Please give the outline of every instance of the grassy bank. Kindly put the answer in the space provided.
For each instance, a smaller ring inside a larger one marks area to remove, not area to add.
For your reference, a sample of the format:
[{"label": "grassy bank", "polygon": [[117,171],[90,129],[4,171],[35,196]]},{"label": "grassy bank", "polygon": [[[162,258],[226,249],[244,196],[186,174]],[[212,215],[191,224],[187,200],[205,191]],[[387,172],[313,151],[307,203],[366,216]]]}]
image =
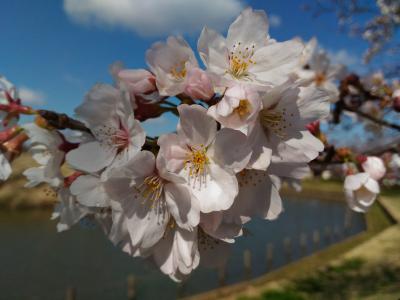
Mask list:
[{"label": "grassy bank", "polygon": [[[368,228],[366,232],[347,242],[339,244],[323,252],[324,260],[321,261],[315,256],[315,260],[321,262],[320,266],[310,265],[309,270],[294,269],[294,274],[290,275],[284,280],[275,279],[256,288],[245,291],[240,295],[234,295],[228,298],[244,300],[262,300],[283,299],[287,300],[318,299],[355,299],[382,300],[400,299],[400,227],[399,223],[400,219],[400,194],[398,190],[389,190],[384,192],[380,200],[380,204],[376,204],[366,216]],[[393,221],[398,222],[393,225]]]},{"label": "grassy bank", "polygon": [[[398,269],[396,264],[388,265],[385,261],[386,256],[385,252],[393,254],[393,261],[400,261],[397,257],[400,243],[397,239],[397,233],[400,239],[400,229],[398,225],[392,227],[394,220],[388,216],[387,207],[392,207],[391,215],[396,211],[400,212],[400,206],[398,196],[400,194],[398,190],[384,192],[385,206],[376,203],[366,215],[367,230],[346,240],[270,273],[250,281],[240,283],[191,297],[188,299],[250,299],[255,300],[272,299],[345,299],[360,296],[357,291],[368,290],[370,294],[361,295],[367,297],[376,292],[375,288],[386,285],[389,291],[398,279]],[[308,180],[303,183],[303,191],[299,194],[287,188],[283,188],[283,195],[290,196],[324,199],[332,201],[344,201],[342,187],[342,183],[333,181]],[[368,256],[358,254],[375,252],[382,260],[371,264]],[[365,289],[362,284],[364,280],[371,289]],[[379,283],[376,285],[368,284],[369,281]],[[341,292],[343,294],[334,293],[336,290]],[[353,251],[357,254],[350,255]],[[379,238],[382,234],[384,239]]]},{"label": "grassy bank", "polygon": [[36,165],[35,163],[29,154],[23,154],[12,163],[13,173],[7,181],[0,184],[0,209],[16,210],[17,209],[35,209],[52,208],[55,201],[55,194],[45,185],[41,185],[37,187],[28,189],[24,187],[26,180],[22,173],[28,168]]}]

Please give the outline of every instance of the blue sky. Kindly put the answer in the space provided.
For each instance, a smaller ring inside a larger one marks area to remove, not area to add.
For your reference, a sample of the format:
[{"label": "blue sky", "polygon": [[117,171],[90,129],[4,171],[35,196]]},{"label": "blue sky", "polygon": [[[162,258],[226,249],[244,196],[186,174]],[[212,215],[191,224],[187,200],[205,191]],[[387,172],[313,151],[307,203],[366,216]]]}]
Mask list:
[{"label": "blue sky", "polygon": [[[300,7],[311,0],[277,0],[261,1],[221,0],[183,1],[184,5],[178,3],[183,0],[150,0],[146,1],[130,0],[39,0],[33,1],[21,0],[3,1],[0,5],[2,13],[0,24],[2,40],[0,50],[0,74],[4,75],[18,86],[23,87],[28,98],[36,102],[43,102],[42,107],[70,113],[81,102],[84,95],[96,82],[112,82],[108,70],[109,65],[117,60],[123,61],[128,68],[138,68],[146,66],[144,55],[153,42],[164,38],[170,33],[181,32],[195,49],[199,28],[204,24],[213,24],[221,30],[225,31],[240,9],[247,6],[265,10],[270,16],[271,24],[270,35],[277,40],[286,40],[298,36],[306,40],[316,35],[321,45],[325,48],[339,61],[350,64],[350,68],[365,69],[361,64],[361,56],[367,45],[363,40],[351,38],[338,30],[337,21],[333,14],[315,19],[310,14],[303,11]],[[160,125],[171,127],[170,118],[165,118],[147,126],[152,133],[156,133]],[[129,11],[129,2],[138,2],[140,7],[134,5],[135,14]],[[110,3],[120,3],[120,7],[109,7]]]}]

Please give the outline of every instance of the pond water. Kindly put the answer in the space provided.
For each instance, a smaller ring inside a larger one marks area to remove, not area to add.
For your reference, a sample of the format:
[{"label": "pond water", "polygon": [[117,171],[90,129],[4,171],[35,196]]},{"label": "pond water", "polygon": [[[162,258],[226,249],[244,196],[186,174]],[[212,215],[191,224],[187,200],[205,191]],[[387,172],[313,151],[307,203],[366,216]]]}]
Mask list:
[{"label": "pond water", "polygon": [[[194,294],[218,287],[218,274],[216,270],[204,269],[196,270],[191,277],[184,285],[178,286],[150,265],[139,259],[133,259],[118,250],[107,240],[99,229],[91,229],[76,227],[68,232],[57,234],[54,222],[49,220],[50,212],[44,211],[32,212],[0,212],[0,235],[1,239],[0,254],[0,299],[35,299],[46,300],[65,299],[66,288],[73,287],[77,292],[77,299],[127,299],[126,278],[131,274],[136,277],[138,299],[174,299],[178,296]],[[248,225],[249,234],[239,239],[232,249],[226,270],[226,284],[238,282],[246,278],[260,276],[268,270],[275,269],[287,263],[357,233],[365,229],[365,221],[362,215],[349,212],[344,203],[331,201],[284,199],[285,212],[276,220],[271,222],[256,219]],[[247,248],[251,253],[251,274],[245,271],[243,265],[243,253]],[[267,263],[266,252],[273,245],[273,262]],[[299,240],[305,237],[307,242],[306,248],[300,247]],[[288,239],[290,239],[291,256],[287,255]],[[313,239],[320,235],[319,243],[314,244]]]}]

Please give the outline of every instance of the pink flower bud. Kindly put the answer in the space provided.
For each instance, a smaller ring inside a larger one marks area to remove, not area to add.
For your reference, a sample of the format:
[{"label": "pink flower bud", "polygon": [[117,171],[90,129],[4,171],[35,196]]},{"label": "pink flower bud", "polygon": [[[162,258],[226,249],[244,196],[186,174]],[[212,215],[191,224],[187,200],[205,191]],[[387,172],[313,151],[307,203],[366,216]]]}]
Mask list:
[{"label": "pink flower bud", "polygon": [[6,104],[0,104],[0,111],[2,111],[6,113],[4,118],[2,120],[3,126],[7,127],[10,121],[15,118],[18,119],[20,114],[25,114],[30,115],[35,113],[35,112],[31,107],[27,106],[21,104],[21,99],[14,99],[12,95],[7,91],[3,91],[6,99],[8,103]]},{"label": "pink flower bud", "polygon": [[130,93],[134,95],[141,94],[145,94],[150,93],[156,90],[155,77],[153,74],[146,70],[142,69],[128,70],[122,70],[118,72],[117,76],[121,83],[123,83]]},{"label": "pink flower bud", "polygon": [[212,98],[214,92],[212,84],[210,79],[204,71],[198,68],[193,68],[188,72],[186,81],[186,85],[184,91],[184,93],[194,99],[198,99],[206,101]]},{"label": "pink flower bud", "polygon": [[4,143],[9,140],[15,136],[19,133],[20,133],[22,129],[19,126],[15,125],[16,126],[11,127],[0,132],[0,143]]},{"label": "pink flower bud", "polygon": [[370,177],[376,180],[379,180],[385,175],[386,171],[383,161],[381,158],[374,156],[368,156],[364,162],[362,163],[362,167],[366,173],[368,173]]},{"label": "pink flower bud", "polygon": [[310,131],[309,132],[315,136],[316,134],[317,136],[320,131],[320,121],[319,120],[312,122],[308,124],[307,124],[306,128]]},{"label": "pink flower bud", "polygon": [[5,152],[10,161],[14,160],[13,159],[21,154],[23,145],[25,141],[26,141],[30,138],[23,131],[16,136],[1,145],[3,152]]},{"label": "pink flower bud", "polygon": [[75,171],[74,173],[64,178],[64,187],[66,187],[66,188],[71,186],[72,184],[79,176],[84,175],[84,173],[79,171]]},{"label": "pink flower bud", "polygon": [[145,99],[143,97],[137,96],[134,100],[135,105],[134,112],[135,118],[140,121],[144,121],[151,118],[156,118],[160,116],[163,112],[163,108],[161,107],[160,106],[158,102],[152,102]]}]

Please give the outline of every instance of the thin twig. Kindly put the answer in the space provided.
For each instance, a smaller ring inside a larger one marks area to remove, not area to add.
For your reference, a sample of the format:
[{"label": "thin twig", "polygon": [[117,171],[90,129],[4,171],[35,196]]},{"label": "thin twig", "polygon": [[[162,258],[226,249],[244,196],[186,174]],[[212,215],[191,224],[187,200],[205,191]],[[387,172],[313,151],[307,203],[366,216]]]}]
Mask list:
[{"label": "thin twig", "polygon": [[370,115],[359,110],[355,110],[346,106],[345,105],[344,110],[352,112],[362,117],[380,125],[383,126],[394,129],[395,130],[400,131],[400,125],[386,121],[387,120],[378,119]]}]

